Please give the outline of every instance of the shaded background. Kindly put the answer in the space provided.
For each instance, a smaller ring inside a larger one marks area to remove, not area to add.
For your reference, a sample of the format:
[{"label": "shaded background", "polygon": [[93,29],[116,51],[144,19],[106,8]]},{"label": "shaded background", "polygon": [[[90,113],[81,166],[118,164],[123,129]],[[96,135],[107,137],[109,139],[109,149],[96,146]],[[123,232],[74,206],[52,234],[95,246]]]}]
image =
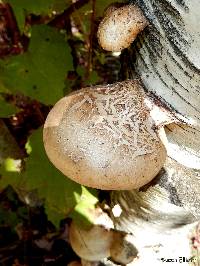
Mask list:
[{"label": "shaded background", "polygon": [[126,75],[121,69],[120,60],[120,55],[105,52],[99,47],[96,36],[97,28],[106,6],[110,4],[112,0],[50,0],[46,1],[34,0],[27,1],[15,0],[0,1],[0,265],[65,265],[78,258],[73,252],[68,242],[68,226],[72,218],[79,223],[86,224],[90,222],[90,208],[94,208],[98,201],[105,202],[106,195],[95,190],[88,189],[73,182],[65,177],[49,162],[44,151],[42,139],[42,127],[48,113],[57,100],[74,90],[93,84],[106,84],[123,79]]}]

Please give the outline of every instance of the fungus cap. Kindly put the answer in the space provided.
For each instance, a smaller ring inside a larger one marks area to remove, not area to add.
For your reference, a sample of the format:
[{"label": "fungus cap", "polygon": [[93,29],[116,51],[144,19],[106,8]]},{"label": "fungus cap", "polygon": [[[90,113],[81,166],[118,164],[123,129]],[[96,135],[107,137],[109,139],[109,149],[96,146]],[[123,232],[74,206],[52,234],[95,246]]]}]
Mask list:
[{"label": "fungus cap", "polygon": [[115,6],[111,6],[105,14],[105,16],[101,22],[99,26],[97,35],[99,42],[100,46],[104,49],[108,51],[118,52],[130,46],[130,44],[134,41],[136,37],[148,24],[148,22],[141,10],[137,5],[129,4],[115,9]]},{"label": "fungus cap", "polygon": [[69,240],[71,245],[76,254],[84,260],[90,261],[97,261],[109,257],[111,257],[115,262],[125,264],[129,263],[136,257],[138,252],[132,242],[131,235],[125,233],[120,231],[115,230],[113,223],[110,217],[98,207],[91,211],[93,218],[93,224],[90,228],[86,229],[79,227],[74,221],[70,224],[69,235]]},{"label": "fungus cap", "polygon": [[69,233],[69,237],[70,243],[74,251],[83,259],[89,261],[97,261],[110,256],[110,247],[113,240],[113,223],[109,216],[99,208],[90,211],[93,217],[93,225],[88,229],[81,228],[74,222],[71,223]]},{"label": "fungus cap", "polygon": [[111,245],[110,251],[110,255],[112,259],[113,260],[121,265],[126,265],[130,263],[136,258],[138,254],[138,250],[136,248],[133,244],[133,239],[131,239],[131,235],[121,232],[119,232],[115,231],[113,235],[113,241]]},{"label": "fungus cap", "polygon": [[49,114],[45,123],[43,135],[46,152],[52,163],[65,175],[77,182],[87,186],[107,190],[128,190],[141,187],[151,181],[163,166],[166,156],[166,151],[153,120],[150,115],[150,111],[145,104],[145,99],[146,95],[142,87],[137,80],[131,80],[104,86],[98,86],[82,89],[63,98],[53,107]]}]

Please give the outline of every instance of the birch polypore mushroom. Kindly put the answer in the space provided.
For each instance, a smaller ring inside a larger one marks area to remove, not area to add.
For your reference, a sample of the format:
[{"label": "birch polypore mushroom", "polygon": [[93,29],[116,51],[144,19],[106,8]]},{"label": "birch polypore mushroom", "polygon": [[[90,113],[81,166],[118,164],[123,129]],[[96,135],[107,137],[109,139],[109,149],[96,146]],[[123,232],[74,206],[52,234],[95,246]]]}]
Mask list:
[{"label": "birch polypore mushroom", "polygon": [[112,228],[114,227],[112,221],[107,214],[103,212],[99,209],[95,209],[93,213],[93,226],[88,229],[84,229],[79,226],[74,222],[71,223],[69,233],[69,237],[70,243],[74,251],[83,259],[90,261],[97,261],[110,256],[110,247],[113,240],[113,233]]},{"label": "birch polypore mushroom", "polygon": [[[48,116],[44,126],[44,144],[48,157],[57,168],[67,176],[72,179],[81,184],[91,187],[108,190],[127,190],[140,187],[152,180],[163,166],[166,156],[166,150],[160,138],[160,124],[163,124],[166,119],[165,115],[160,110],[158,106],[154,108],[154,104],[146,94],[143,88],[137,80],[119,82],[111,85],[90,87],[82,89],[63,98],[53,107]],[[160,112],[163,116],[158,116],[156,112]]]},{"label": "birch polypore mushroom", "polygon": [[131,235],[125,233],[114,231],[113,241],[111,245],[110,252],[111,259],[115,262],[120,263],[120,265],[125,265],[130,263],[137,257],[138,253],[138,251],[132,242]]},{"label": "birch polypore mushroom", "polygon": [[134,245],[128,240],[128,234],[120,232],[114,230],[109,228],[105,228],[104,226],[100,225],[94,225],[91,229],[87,230],[83,229],[78,226],[73,222],[70,227],[70,243],[74,251],[83,259],[89,261],[98,261],[109,257],[116,262],[124,265],[129,263],[133,261],[133,259],[137,257],[138,252]]},{"label": "birch polypore mushroom", "polygon": [[134,245],[131,242],[131,236],[126,233],[114,230],[113,222],[107,214],[103,212],[98,209],[95,209],[94,215],[94,224],[88,229],[84,229],[79,226],[74,222],[70,225],[70,229],[69,234],[70,243],[74,251],[83,259],[89,261],[98,261],[109,257],[113,260],[118,263],[126,264],[131,262],[137,255],[138,252]]},{"label": "birch polypore mushroom", "polygon": [[108,228],[108,230],[100,226],[94,226],[89,230],[85,230],[80,228],[73,222],[70,227],[70,242],[73,249],[80,257],[86,260],[91,261],[97,261],[110,256],[110,247],[112,240],[112,233]]},{"label": "birch polypore mushroom", "polygon": [[105,16],[101,22],[99,26],[97,35],[99,42],[100,46],[104,49],[108,51],[118,52],[130,46],[130,44],[134,41],[136,37],[148,24],[148,22],[140,8],[136,5],[129,4],[115,9],[115,6],[111,6],[105,14]]}]

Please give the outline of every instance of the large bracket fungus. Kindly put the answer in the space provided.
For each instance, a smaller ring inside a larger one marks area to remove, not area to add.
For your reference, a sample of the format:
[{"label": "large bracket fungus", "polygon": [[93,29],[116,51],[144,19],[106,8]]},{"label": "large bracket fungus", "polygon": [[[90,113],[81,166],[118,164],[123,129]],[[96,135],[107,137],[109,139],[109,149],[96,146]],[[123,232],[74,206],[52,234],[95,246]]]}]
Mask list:
[{"label": "large bracket fungus", "polygon": [[157,174],[164,164],[166,156],[166,149],[161,139],[164,140],[162,126],[167,123],[172,119],[165,110],[155,103],[153,98],[147,95],[140,83],[136,80],[128,80],[123,82],[119,82],[111,85],[91,87],[82,89],[63,98],[55,105],[48,115],[44,128],[44,143],[47,154],[54,165],[67,176],[79,183],[91,187],[108,190],[127,190],[140,187],[151,181]]}]

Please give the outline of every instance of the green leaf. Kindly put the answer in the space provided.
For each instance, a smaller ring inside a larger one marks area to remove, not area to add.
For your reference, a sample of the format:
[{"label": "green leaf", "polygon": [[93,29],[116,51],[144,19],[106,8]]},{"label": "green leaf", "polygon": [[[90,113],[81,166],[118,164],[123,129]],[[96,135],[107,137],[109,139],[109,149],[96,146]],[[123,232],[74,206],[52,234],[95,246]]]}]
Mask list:
[{"label": "green leaf", "polygon": [[81,196],[80,201],[85,202],[86,202],[90,205],[95,205],[98,201],[98,194],[96,189],[87,188],[83,186],[82,187],[82,192]]},{"label": "green leaf", "polygon": [[52,165],[48,159],[44,150],[42,138],[42,129],[41,129],[34,132],[30,139],[30,144],[32,148],[32,151],[26,163],[26,169],[23,174],[23,175],[26,180],[26,187],[28,191],[35,189],[37,188],[38,196],[45,199],[45,205],[48,216],[50,214],[52,220],[64,218],[71,210],[77,204],[77,200],[74,193],[81,194],[81,186],[67,178],[62,174]]},{"label": "green leaf", "polygon": [[[95,206],[98,201],[97,193],[96,190],[89,190],[86,188],[82,186],[82,194],[80,200],[76,206],[75,206],[74,210],[70,215],[71,218],[75,220],[78,225],[85,228],[89,228],[93,223],[94,222],[93,219],[94,218],[93,211],[95,208]],[[93,192],[94,194],[94,195],[92,194]]]},{"label": "green leaf", "polygon": [[4,162],[4,166],[6,170],[6,171],[13,172],[20,172],[21,166],[21,161],[20,159],[16,160],[11,158],[7,158],[7,160],[6,158]]},{"label": "green leaf", "polygon": [[25,19],[26,15],[30,14],[41,15],[48,15],[53,11],[59,12],[63,11],[66,7],[67,5],[67,1],[65,0],[36,0],[32,1],[28,0],[5,0],[5,2],[9,3],[11,6],[14,12],[20,31],[22,31],[23,33],[25,23]]},{"label": "green leaf", "polygon": [[45,25],[41,25],[39,26],[34,26],[32,30],[31,38],[28,50],[26,53],[8,58],[5,60],[0,60],[0,78],[4,88],[14,93],[20,92],[28,96],[46,104],[53,104],[63,96],[63,92],[65,85],[65,79],[67,72],[73,68],[72,61],[71,51],[65,39],[65,35],[58,32],[57,30]]},{"label": "green leaf", "polygon": [[[100,82],[101,79],[97,72],[94,70],[89,73],[89,77],[86,79],[85,80],[83,85],[85,86],[93,84],[94,85]],[[76,70],[79,76],[83,77],[84,78],[86,73],[86,69],[84,67],[80,66],[78,66]]]},{"label": "green leaf", "polygon": [[4,189],[9,185],[11,185],[15,190],[19,192],[21,190],[25,190],[23,177],[22,176],[20,173],[16,172],[8,171],[8,167],[7,169],[6,164],[2,164],[1,166],[0,164],[0,192]]},{"label": "green leaf", "polygon": [[[42,128],[34,132],[29,140],[29,144],[32,150],[29,157],[27,158],[24,171],[20,174],[11,172],[6,172],[5,167],[1,169],[0,188],[3,188],[9,184],[13,186],[18,192],[23,191],[31,191],[36,189],[39,197],[45,200],[46,213],[51,221],[58,225],[59,221],[64,218],[70,213],[77,213],[76,217],[79,219],[89,220],[89,208],[92,209],[97,202],[96,190],[89,190],[82,186],[72,181],[66,177],[54,167],[48,159],[44,150],[42,138]],[[76,211],[76,205],[78,206]]]},{"label": "green leaf", "polygon": [[6,102],[0,94],[0,117],[5,118],[10,116],[14,114],[18,111],[18,109],[12,105]]}]

